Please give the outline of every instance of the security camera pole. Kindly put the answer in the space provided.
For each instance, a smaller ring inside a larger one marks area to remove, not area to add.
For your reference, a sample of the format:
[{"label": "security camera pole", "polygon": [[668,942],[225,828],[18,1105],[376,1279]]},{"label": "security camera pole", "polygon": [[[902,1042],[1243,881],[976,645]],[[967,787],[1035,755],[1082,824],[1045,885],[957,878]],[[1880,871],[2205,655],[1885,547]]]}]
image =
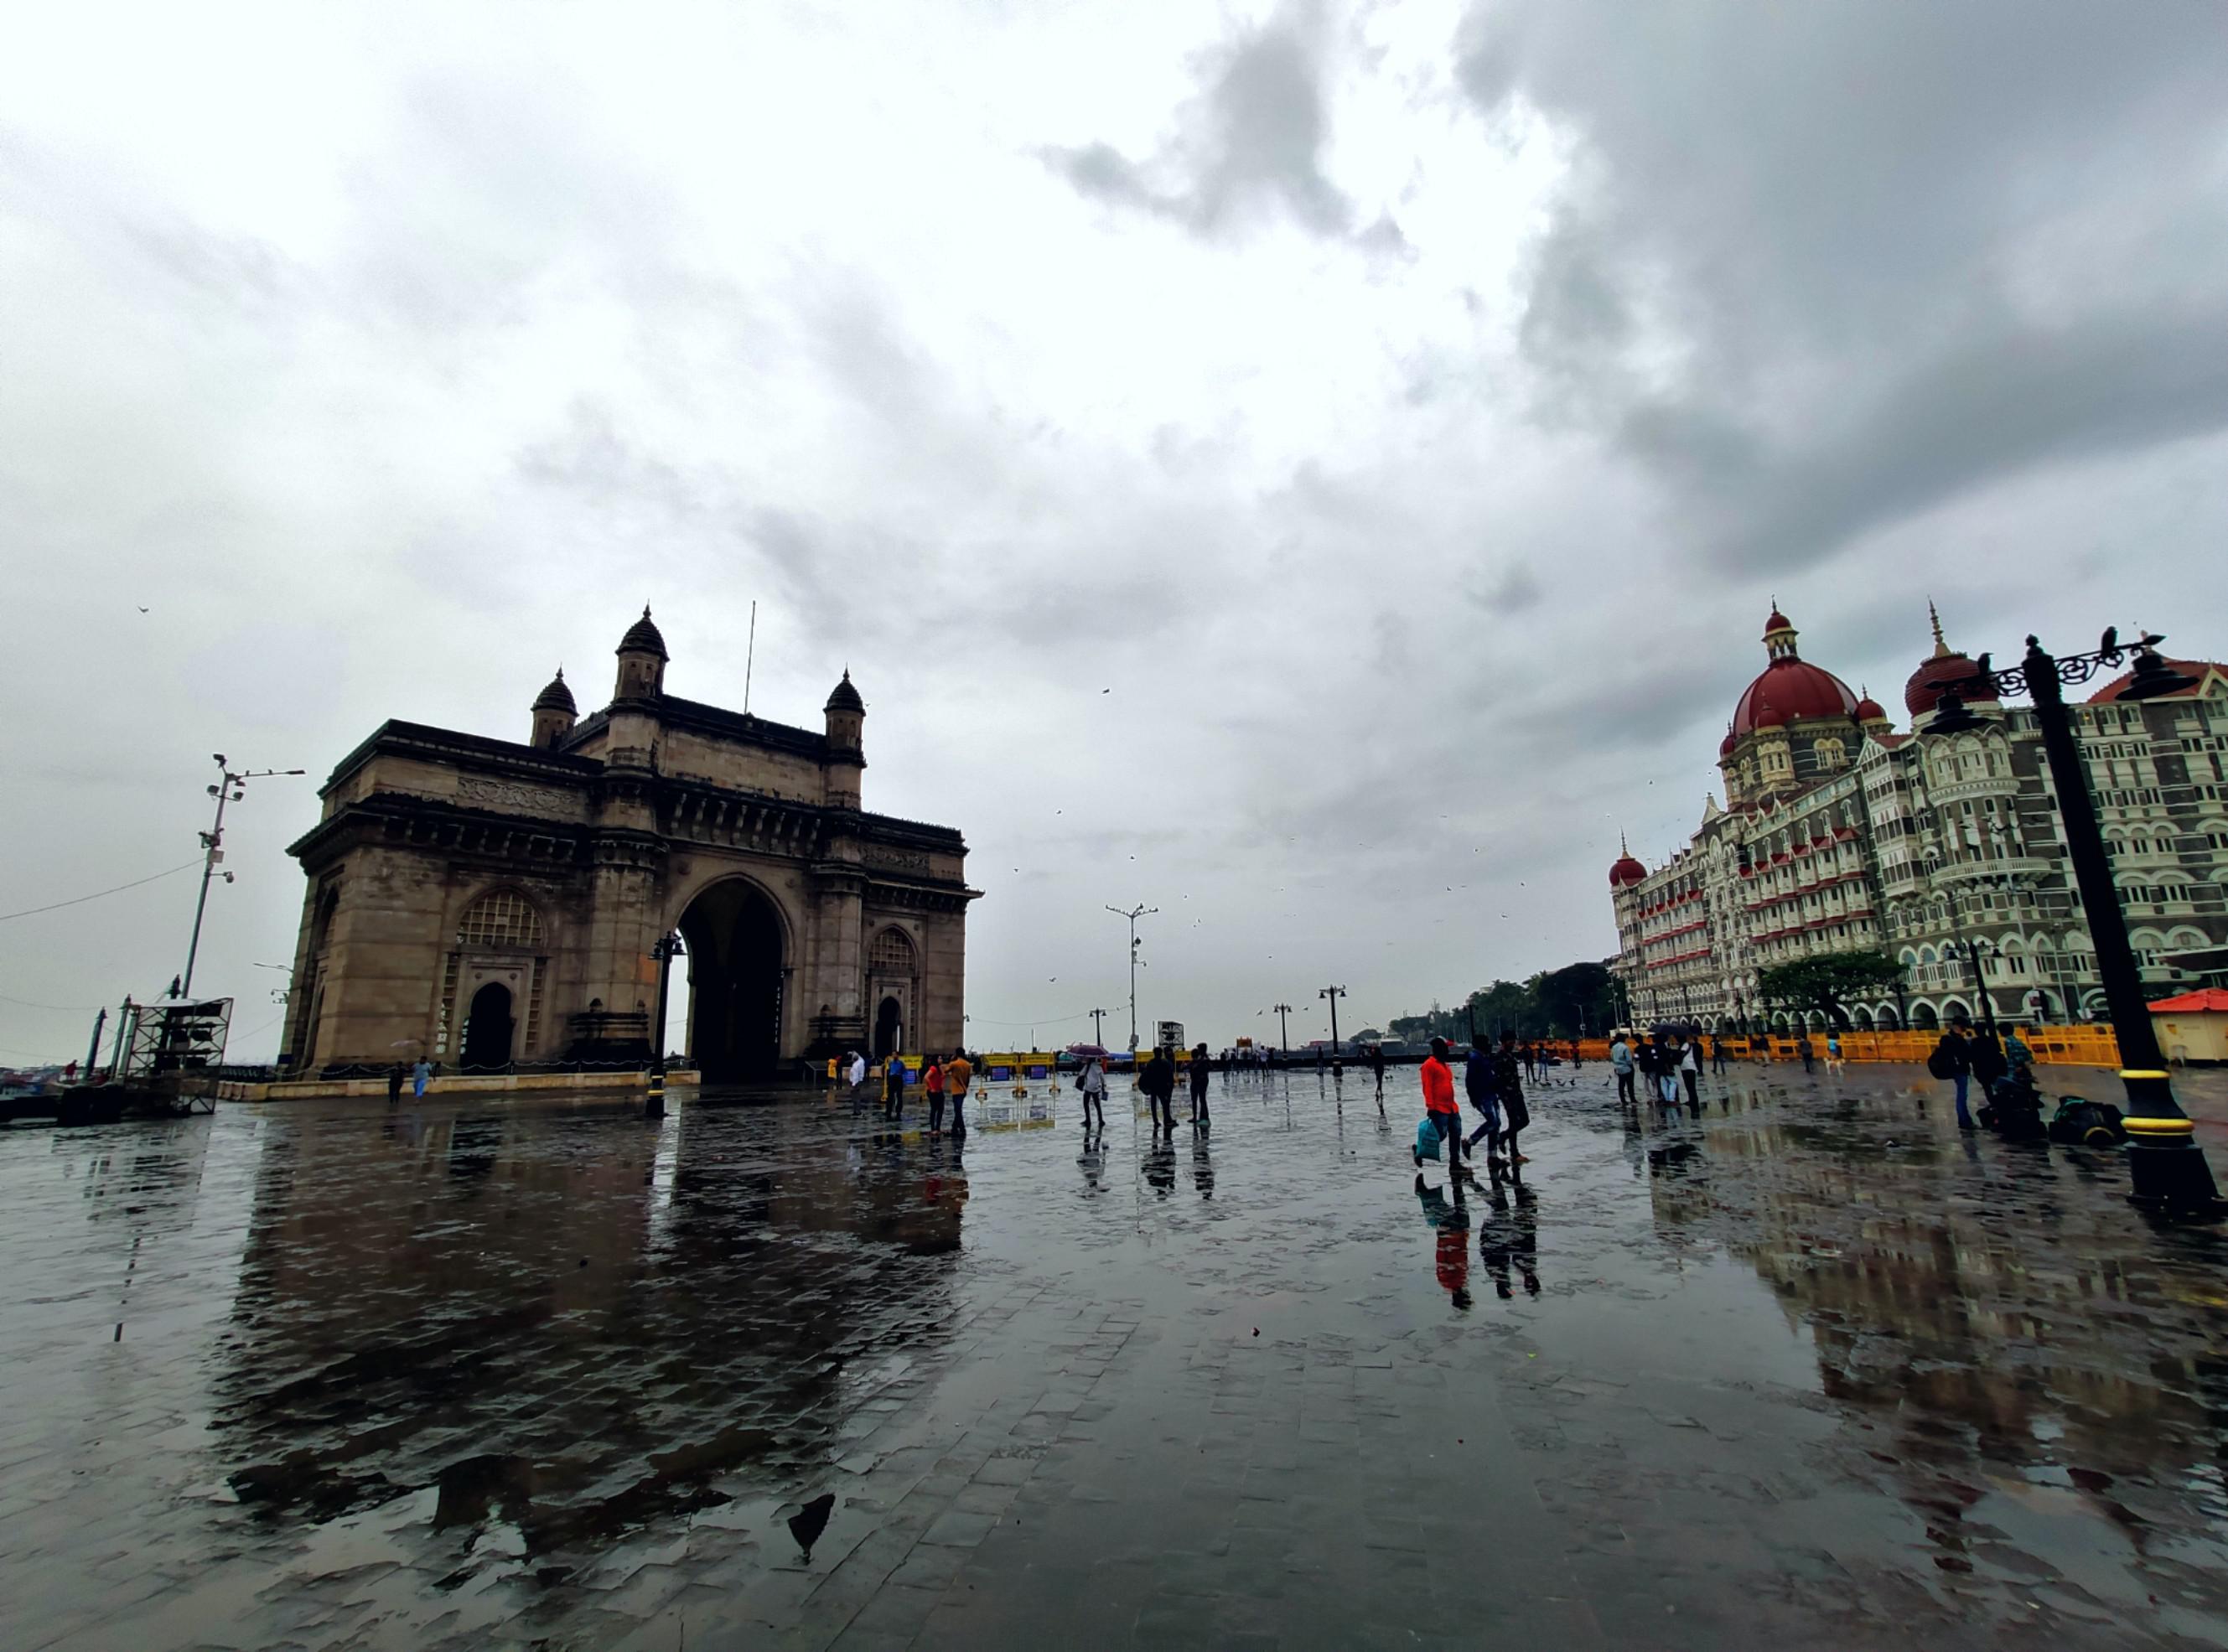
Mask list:
[{"label": "security camera pole", "polygon": [[1156,914],[1158,909],[1142,905],[1125,910],[1107,906],[1105,909],[1115,915],[1124,918],[1130,925],[1130,1027],[1129,1048],[1133,1056],[1138,1047],[1136,1020],[1136,977],[1139,942],[1136,933],[1136,920],[1140,916]]},{"label": "security camera pole", "polygon": [[[226,804],[244,798],[244,784],[248,779],[279,775],[300,776],[304,770],[233,772],[227,769],[225,754],[212,754],[221,771],[221,780],[207,790],[217,801],[212,829],[200,835],[204,849],[204,863],[187,961],[176,996],[181,999],[189,998],[209,885],[222,859],[222,832]],[[233,874],[224,874],[228,882]]]}]

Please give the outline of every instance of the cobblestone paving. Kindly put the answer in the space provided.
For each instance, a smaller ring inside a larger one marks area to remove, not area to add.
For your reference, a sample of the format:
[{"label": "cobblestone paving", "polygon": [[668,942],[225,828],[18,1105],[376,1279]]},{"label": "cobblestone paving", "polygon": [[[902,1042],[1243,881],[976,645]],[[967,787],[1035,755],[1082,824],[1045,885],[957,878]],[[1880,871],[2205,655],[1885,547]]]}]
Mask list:
[{"label": "cobblestone paving", "polygon": [[[2228,1640],[2228,1367],[2221,1236],[2149,1226],[2128,1207],[2117,1156],[1959,1138],[1920,1073],[1873,1068],[1838,1079],[1752,1067],[1706,1088],[1700,1115],[1629,1117],[1593,1067],[1539,1092],[1523,1178],[1465,1194],[1412,1168],[1415,1074],[1396,1071],[1382,1116],[1364,1080],[1218,1083],[1212,1131],[1159,1148],[1129,1118],[1090,1146],[1066,1094],[997,1095],[961,1146],[817,1098],[687,1106],[656,1124],[613,1105],[229,1107],[213,1120],[0,1135],[8,1404],[0,1416],[0,1647],[31,1649],[1034,1646],[1551,1647],[2217,1646]],[[2193,1109],[2228,1117],[2218,1080],[2199,1080]]]}]

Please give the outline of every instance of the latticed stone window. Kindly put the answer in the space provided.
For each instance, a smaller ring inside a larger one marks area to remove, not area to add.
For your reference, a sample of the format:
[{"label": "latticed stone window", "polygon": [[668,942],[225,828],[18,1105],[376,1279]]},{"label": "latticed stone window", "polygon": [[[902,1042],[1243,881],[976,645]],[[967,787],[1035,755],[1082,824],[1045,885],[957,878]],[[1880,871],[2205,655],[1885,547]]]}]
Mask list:
[{"label": "latticed stone window", "polygon": [[480,897],[466,911],[457,931],[459,946],[487,945],[524,948],[540,945],[542,928],[535,908],[522,896],[512,891],[496,891]]},{"label": "latticed stone window", "polygon": [[873,972],[893,975],[910,974],[914,967],[915,956],[912,943],[902,931],[887,927],[875,937],[869,954],[869,968]]}]

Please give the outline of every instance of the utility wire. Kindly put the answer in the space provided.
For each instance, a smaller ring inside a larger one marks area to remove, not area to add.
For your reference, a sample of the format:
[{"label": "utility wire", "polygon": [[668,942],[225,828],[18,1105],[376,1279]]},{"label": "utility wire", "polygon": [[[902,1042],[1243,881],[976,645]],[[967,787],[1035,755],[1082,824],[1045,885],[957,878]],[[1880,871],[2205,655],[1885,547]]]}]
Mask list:
[{"label": "utility wire", "polygon": [[26,1007],[70,1013],[93,1013],[104,1006],[58,1006],[16,998],[0,993],[0,1002]]},{"label": "utility wire", "polygon": [[196,856],[194,860],[165,871],[93,893],[45,906],[0,915],[0,923],[84,903],[149,883],[202,865],[203,857]]}]

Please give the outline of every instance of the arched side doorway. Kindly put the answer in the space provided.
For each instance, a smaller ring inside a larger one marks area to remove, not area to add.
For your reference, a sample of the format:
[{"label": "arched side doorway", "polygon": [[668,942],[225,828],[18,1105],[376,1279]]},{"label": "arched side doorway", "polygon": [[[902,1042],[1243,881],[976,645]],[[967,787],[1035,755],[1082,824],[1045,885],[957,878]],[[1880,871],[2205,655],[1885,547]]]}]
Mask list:
[{"label": "arched side doorway", "polygon": [[765,893],[744,879],[730,879],[714,884],[696,896],[678,923],[687,951],[688,1053],[707,1085],[759,1081],[774,1076],[779,1060],[786,944],[780,916]]},{"label": "arched side doorway", "polygon": [[867,951],[868,1002],[873,1006],[873,1049],[878,1060],[910,1046],[918,1049],[919,954],[912,939],[904,930],[893,925],[881,929],[874,935]]},{"label": "arched side doorway", "polygon": [[505,1066],[511,1060],[514,1025],[512,994],[503,983],[490,982],[479,988],[471,999],[464,1030],[460,1065],[465,1072],[495,1070]]}]

